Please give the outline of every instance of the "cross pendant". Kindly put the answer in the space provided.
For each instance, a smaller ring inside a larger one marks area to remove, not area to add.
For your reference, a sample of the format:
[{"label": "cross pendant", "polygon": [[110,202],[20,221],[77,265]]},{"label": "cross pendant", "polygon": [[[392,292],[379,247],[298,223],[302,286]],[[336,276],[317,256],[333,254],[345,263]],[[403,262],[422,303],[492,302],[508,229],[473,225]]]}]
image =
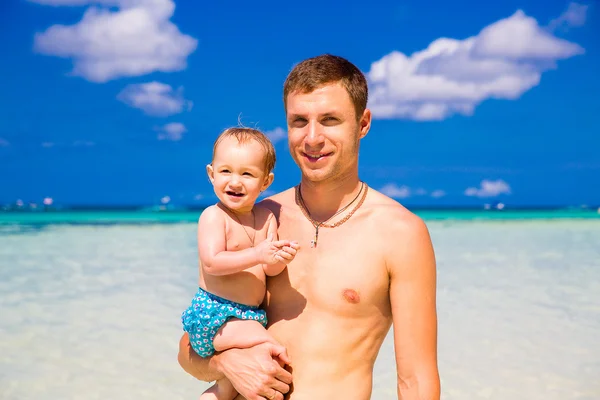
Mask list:
[{"label": "cross pendant", "polygon": [[310,245],[311,248],[315,248],[317,247],[318,235],[318,227],[317,225],[315,232],[314,240],[311,240]]}]

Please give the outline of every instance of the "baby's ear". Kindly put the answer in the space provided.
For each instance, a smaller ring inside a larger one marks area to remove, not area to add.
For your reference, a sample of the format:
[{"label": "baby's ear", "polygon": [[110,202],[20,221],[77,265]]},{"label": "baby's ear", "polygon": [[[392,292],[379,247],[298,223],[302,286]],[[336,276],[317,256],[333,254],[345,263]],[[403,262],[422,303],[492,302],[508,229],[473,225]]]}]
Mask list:
[{"label": "baby's ear", "polygon": [[213,166],[210,164],[209,163],[206,167],[206,171],[209,179],[212,185],[213,182],[214,184],[214,173]]},{"label": "baby's ear", "polygon": [[262,187],[261,188],[261,192],[266,190],[272,183],[274,179],[274,175],[271,171],[271,173],[269,173],[267,177],[266,177]]}]

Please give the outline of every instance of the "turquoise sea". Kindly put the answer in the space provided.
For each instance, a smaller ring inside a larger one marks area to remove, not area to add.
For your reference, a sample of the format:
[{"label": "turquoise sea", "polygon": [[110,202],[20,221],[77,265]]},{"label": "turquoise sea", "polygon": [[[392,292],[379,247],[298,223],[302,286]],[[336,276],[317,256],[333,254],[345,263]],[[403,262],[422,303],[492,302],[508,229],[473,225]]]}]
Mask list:
[{"label": "turquoise sea", "polygon": [[[186,211],[173,211],[159,212],[155,211],[105,210],[85,211],[20,212],[0,212],[0,224],[77,224],[96,223],[100,224],[119,223],[160,223],[195,222],[202,210]],[[450,220],[542,220],[565,219],[600,219],[600,210],[590,209],[508,210],[471,210],[452,209],[448,210],[414,210],[415,213],[427,221]]]},{"label": "turquoise sea", "polygon": [[[195,291],[197,279],[196,221],[201,211],[173,212],[76,211],[0,213],[0,400],[55,399],[197,399],[206,385],[187,376],[176,363],[177,346],[181,331],[179,316]],[[441,211],[416,211],[428,223],[436,253],[438,274],[439,359],[443,400],[485,399],[504,400],[596,400],[600,399],[600,215],[595,211],[570,210],[554,211]],[[375,366],[373,400],[396,399],[394,354],[391,332],[382,346]]]}]

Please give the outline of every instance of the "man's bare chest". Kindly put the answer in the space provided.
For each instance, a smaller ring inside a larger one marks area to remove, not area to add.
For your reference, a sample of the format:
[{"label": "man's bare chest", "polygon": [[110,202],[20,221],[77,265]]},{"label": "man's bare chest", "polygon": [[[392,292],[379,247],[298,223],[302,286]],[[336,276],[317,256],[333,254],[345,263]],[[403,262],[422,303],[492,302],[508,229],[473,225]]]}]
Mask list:
[{"label": "man's bare chest", "polygon": [[282,224],[279,237],[299,241],[301,248],[295,258],[280,276],[273,278],[269,286],[273,301],[292,308],[300,301],[304,301],[305,305],[338,315],[359,317],[373,312],[373,308],[382,309],[389,303],[389,280],[383,256],[378,245],[372,242],[374,236],[367,231],[358,231],[353,223],[334,228],[320,228],[316,247],[311,247],[311,241],[314,240],[315,230],[307,221],[295,220],[294,223]]}]

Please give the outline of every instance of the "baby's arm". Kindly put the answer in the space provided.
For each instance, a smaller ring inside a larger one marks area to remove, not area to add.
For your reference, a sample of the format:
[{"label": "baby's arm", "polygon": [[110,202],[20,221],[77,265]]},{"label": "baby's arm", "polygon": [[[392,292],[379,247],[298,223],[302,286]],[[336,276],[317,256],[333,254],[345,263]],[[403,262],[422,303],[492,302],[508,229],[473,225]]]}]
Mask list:
[{"label": "baby's arm", "polygon": [[[296,253],[297,247],[297,243],[291,242],[288,247],[289,247],[287,252],[284,248],[280,249],[278,253],[280,261],[274,264],[269,265],[264,263],[263,267],[264,272],[268,276],[275,276],[279,274],[284,270],[286,266],[294,257]],[[278,240],[277,227],[277,222],[275,217],[273,213],[269,211],[268,221],[267,236],[271,236]]]},{"label": "baby's arm", "polygon": [[259,253],[253,248],[237,251],[226,251],[226,229],[224,213],[216,206],[210,206],[200,216],[198,224],[198,249],[201,262],[205,272],[212,275],[226,275],[240,272],[261,263],[259,259]]},{"label": "baby's arm", "polygon": [[216,206],[211,206],[204,211],[200,217],[198,225],[198,242],[199,256],[205,273],[218,276],[231,274],[239,272],[260,264],[272,264],[277,262],[277,253],[279,248],[289,245],[289,241],[273,241],[268,239],[262,242],[255,247],[236,251],[226,251],[226,236],[225,217],[224,212]]}]

